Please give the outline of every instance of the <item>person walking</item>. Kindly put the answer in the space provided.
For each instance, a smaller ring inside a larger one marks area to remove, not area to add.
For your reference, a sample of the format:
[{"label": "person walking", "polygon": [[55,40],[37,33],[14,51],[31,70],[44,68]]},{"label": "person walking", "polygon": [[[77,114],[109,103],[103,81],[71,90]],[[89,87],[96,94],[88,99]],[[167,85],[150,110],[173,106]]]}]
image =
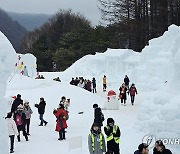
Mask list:
[{"label": "person walking", "polygon": [[93,104],[94,112],[94,123],[98,124],[98,125],[100,128],[100,130],[103,125],[104,118],[104,114],[102,112],[101,108],[97,106],[99,105],[97,104]]},{"label": "person walking", "polygon": [[59,104],[59,108],[58,109],[53,111],[53,113],[56,117],[57,118],[56,121],[56,127],[55,131],[59,132],[59,136],[58,140],[63,140],[67,139],[65,137],[65,129],[68,127],[66,122],[67,112],[64,108],[64,105],[63,104]]},{"label": "person walking", "polygon": [[12,113],[10,111],[5,118],[7,120],[8,126],[8,130],[10,141],[10,153],[14,153],[14,141],[15,135],[18,136],[19,135],[16,124],[12,117]]},{"label": "person walking", "polygon": [[127,75],[125,75],[124,82],[127,89],[129,90],[129,83],[130,81]]},{"label": "person walking", "polygon": [[148,145],[145,143],[143,143],[138,146],[138,150],[135,151],[134,154],[149,154],[149,152]]},{"label": "person walking", "polygon": [[104,74],[103,81],[103,92],[105,92],[107,87],[107,85],[106,76]]},{"label": "person walking", "polygon": [[33,112],[30,106],[28,101],[25,100],[24,103],[25,101],[24,106],[24,112],[26,116],[26,121],[25,119],[26,123],[25,121],[25,126],[27,134],[28,135],[30,135],[29,132],[30,123],[31,115]]},{"label": "person walking", "polygon": [[107,139],[107,150],[113,154],[120,154],[120,151],[119,146],[121,133],[119,128],[117,125],[116,126],[113,118],[108,118],[107,121],[107,126],[104,127],[104,131],[107,136],[106,141]]},{"label": "person walking", "polygon": [[92,154],[102,154],[106,151],[106,147],[105,140],[104,136],[101,131],[98,124],[94,123],[93,124],[91,128],[90,133],[88,137],[88,141],[89,153]]},{"label": "person walking", "polygon": [[126,91],[127,93],[127,89],[124,83],[123,83],[121,87],[119,88],[120,94],[119,95],[119,99],[121,99],[121,103],[122,105],[124,101],[124,105],[126,105],[127,96]]},{"label": "person walking", "polygon": [[24,138],[25,136],[26,141],[28,141],[28,137],[25,129],[26,117],[25,112],[24,114],[24,109],[23,105],[20,104],[17,109],[17,110],[14,115],[15,123],[16,123],[19,134],[17,137],[18,138],[18,142],[20,142],[20,131],[24,132],[23,133]]},{"label": "person walking", "polygon": [[92,86],[93,88],[92,92],[93,90],[93,93],[97,93],[96,88],[96,80],[93,76],[92,82]]},{"label": "person walking", "polygon": [[131,99],[131,104],[134,105],[135,95],[136,93],[137,95],[137,90],[134,83],[133,83],[130,88],[129,91]]},{"label": "person walking", "polygon": [[153,150],[153,154],[172,154],[172,152],[168,149],[166,149],[166,148],[162,141],[161,140],[157,140],[155,143],[155,146]]},{"label": "person walking", "polygon": [[20,104],[23,105],[23,100],[21,99],[21,95],[19,94],[17,94],[17,96],[15,100],[13,102],[11,108],[11,113],[16,113],[14,112],[18,109],[17,108]]},{"label": "person walking", "polygon": [[40,122],[39,126],[43,126],[43,123],[45,127],[46,126],[48,122],[43,119],[43,115],[44,117],[46,103],[43,97],[40,98],[40,103],[39,104],[35,104],[35,107],[39,109],[38,110]]}]

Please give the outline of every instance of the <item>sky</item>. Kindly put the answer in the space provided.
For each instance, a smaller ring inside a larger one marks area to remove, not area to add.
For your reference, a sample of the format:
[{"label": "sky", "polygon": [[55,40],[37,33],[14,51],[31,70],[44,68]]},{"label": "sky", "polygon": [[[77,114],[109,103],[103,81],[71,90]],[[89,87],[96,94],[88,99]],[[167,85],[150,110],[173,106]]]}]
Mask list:
[{"label": "sky", "polygon": [[100,13],[97,7],[97,0],[1,0],[0,3],[0,8],[5,9],[3,10],[8,11],[22,13],[37,13],[52,14],[56,13],[59,9],[63,9],[68,10],[66,9],[71,9],[74,11],[72,12],[76,12],[80,13],[89,19],[94,24],[98,24],[100,19]]},{"label": "sky", "polygon": [[[28,100],[33,111],[31,121],[29,141],[27,143],[21,133],[21,143],[18,143],[15,138],[15,150],[16,154],[40,154],[59,153],[57,152],[72,154],[88,154],[88,150],[87,139],[93,119],[93,104],[96,103],[101,107],[105,117],[104,125],[105,127],[107,118],[112,117],[120,128],[121,132],[120,147],[122,154],[132,154],[137,148],[140,143],[145,142],[149,139],[148,137],[153,136],[152,144],[150,148],[150,153],[152,153],[152,148],[156,139],[163,139],[167,148],[171,150],[173,154],[179,154],[180,148],[179,146],[180,142],[180,107],[179,103],[180,97],[179,90],[180,80],[180,47],[179,43],[180,37],[180,26],[171,25],[165,33],[160,37],[149,41],[149,46],[146,46],[141,53],[135,54],[133,51],[117,49],[109,49],[104,53],[98,53],[95,55],[88,55],[75,62],[70,68],[63,72],[39,72],[45,76],[45,80],[39,80],[29,77],[23,76],[18,73],[7,78],[11,71],[17,69],[22,69],[23,67],[14,66],[15,61],[8,62],[10,58],[17,60],[18,55],[15,56],[15,52],[6,37],[0,32],[0,70],[1,76],[0,88],[1,100],[4,92],[8,102],[0,100],[0,107],[4,109],[0,111],[0,139],[0,153],[8,154],[7,145],[8,141],[7,128],[4,121],[5,109],[10,110],[6,106],[13,101],[10,96],[21,94],[23,100]],[[130,79],[130,84],[134,82],[138,91],[136,97],[133,107],[130,102],[130,98],[128,95],[126,106],[118,102],[118,97],[110,98],[110,102],[107,102],[107,93],[102,91],[102,78],[105,73],[107,76],[107,91],[112,90],[119,94],[119,86],[123,81],[124,75],[127,74]],[[58,134],[55,130],[56,119],[52,113],[53,109],[57,107],[62,96],[72,99],[69,108],[69,113],[70,117],[68,121],[68,127],[65,141],[58,142]],[[69,84],[71,77],[81,76],[91,80],[94,76],[97,80],[97,95],[83,89]],[[48,121],[48,125],[43,127],[39,127],[39,117],[34,104],[39,102],[39,97],[44,97],[47,103],[44,118]],[[111,99],[116,100],[119,104],[119,109],[115,110],[110,110],[105,107],[105,103],[112,103]],[[35,58],[22,56],[21,60],[23,60],[24,65],[28,62],[29,66],[33,66],[31,62],[35,62]],[[78,139],[82,139],[82,144],[76,145],[77,149],[71,149],[75,145],[70,144],[73,140],[75,144]],[[62,82],[53,81],[52,79],[59,76]],[[28,67],[28,72],[32,71],[33,67]],[[83,114],[78,114],[78,112],[83,112]],[[7,80],[6,88],[4,86]],[[170,138],[171,142],[167,142]],[[173,138],[175,142],[172,143]]]}]

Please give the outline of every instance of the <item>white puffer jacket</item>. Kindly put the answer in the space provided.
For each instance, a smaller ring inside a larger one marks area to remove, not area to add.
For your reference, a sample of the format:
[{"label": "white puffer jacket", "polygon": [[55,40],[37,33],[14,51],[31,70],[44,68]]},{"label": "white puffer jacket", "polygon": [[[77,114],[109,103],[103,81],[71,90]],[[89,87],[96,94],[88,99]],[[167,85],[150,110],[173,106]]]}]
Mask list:
[{"label": "white puffer jacket", "polygon": [[15,121],[14,122],[13,118],[6,118],[8,124],[8,128],[9,136],[14,135],[18,136],[19,135]]}]

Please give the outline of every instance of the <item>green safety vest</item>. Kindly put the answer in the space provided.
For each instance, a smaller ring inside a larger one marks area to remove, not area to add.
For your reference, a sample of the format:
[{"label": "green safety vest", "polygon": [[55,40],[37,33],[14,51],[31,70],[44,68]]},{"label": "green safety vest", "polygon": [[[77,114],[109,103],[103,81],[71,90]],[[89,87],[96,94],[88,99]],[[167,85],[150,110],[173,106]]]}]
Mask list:
[{"label": "green safety vest", "polygon": [[[92,150],[94,151],[95,150],[94,145],[95,147],[95,139],[93,134],[91,132],[90,134],[92,142]],[[103,147],[103,138],[102,133],[99,134],[100,144],[100,148],[102,151]]]},{"label": "green safety vest", "polygon": [[[120,142],[120,137],[114,137],[113,134],[114,132],[115,134],[118,128],[117,124],[116,126],[115,124],[113,127],[113,132],[108,136],[107,137],[107,141],[109,141],[113,139],[114,139],[117,144]],[[109,126],[106,126],[107,129],[109,129]]]}]

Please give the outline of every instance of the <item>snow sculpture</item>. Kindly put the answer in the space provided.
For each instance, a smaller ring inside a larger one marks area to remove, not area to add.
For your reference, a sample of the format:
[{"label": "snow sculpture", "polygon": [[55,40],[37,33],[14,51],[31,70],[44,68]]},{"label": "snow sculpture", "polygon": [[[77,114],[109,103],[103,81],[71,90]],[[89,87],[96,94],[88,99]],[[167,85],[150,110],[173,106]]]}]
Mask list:
[{"label": "snow sculpture", "polygon": [[13,48],[11,44],[4,34],[1,31],[0,33],[0,74],[1,78],[0,85],[0,154],[5,154],[9,153],[8,149],[9,141],[7,125],[6,119],[5,121],[4,117],[6,116],[7,112],[7,103],[5,99],[3,98],[5,94],[6,90],[6,86],[8,78],[13,70],[14,65],[16,56],[15,50]]},{"label": "snow sculpture", "polygon": [[107,100],[106,100],[104,105],[105,107],[105,109],[112,110],[118,110],[119,109],[119,105],[118,100],[117,100],[115,91],[111,90],[107,93]]}]

